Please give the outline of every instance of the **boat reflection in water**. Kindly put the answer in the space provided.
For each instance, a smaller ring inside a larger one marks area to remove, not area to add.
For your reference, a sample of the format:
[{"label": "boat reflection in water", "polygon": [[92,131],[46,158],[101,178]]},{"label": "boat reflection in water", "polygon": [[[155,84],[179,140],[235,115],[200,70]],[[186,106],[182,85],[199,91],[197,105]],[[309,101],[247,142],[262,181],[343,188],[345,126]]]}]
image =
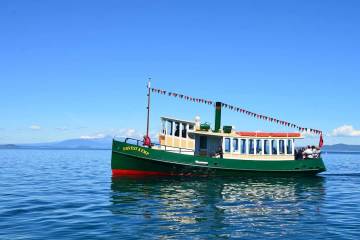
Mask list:
[{"label": "boat reflection in water", "polygon": [[137,224],[136,231],[152,233],[165,236],[175,234],[203,234],[203,237],[226,237],[259,236],[259,232],[265,236],[276,237],[293,235],[299,235],[299,226],[305,221],[321,221],[321,210],[325,194],[324,183],[325,179],[321,177],[302,178],[298,177],[288,178],[254,177],[250,178],[148,178],[112,178],[111,210],[113,214],[128,219],[129,223]]}]

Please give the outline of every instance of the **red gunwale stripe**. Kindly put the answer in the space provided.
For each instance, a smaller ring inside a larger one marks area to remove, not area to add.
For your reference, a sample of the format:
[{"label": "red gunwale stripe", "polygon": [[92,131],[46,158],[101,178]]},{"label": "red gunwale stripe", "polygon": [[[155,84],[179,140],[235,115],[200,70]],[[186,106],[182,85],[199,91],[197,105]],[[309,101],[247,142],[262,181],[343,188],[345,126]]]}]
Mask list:
[{"label": "red gunwale stripe", "polygon": [[127,170],[117,169],[113,169],[112,171],[112,175],[115,176],[197,176],[202,177],[207,176],[206,174],[202,174],[180,173],[169,173],[153,171],[149,171],[133,170]]},{"label": "red gunwale stripe", "polygon": [[112,175],[115,176],[155,176],[153,175],[162,176],[170,176],[175,174],[161,172],[153,171],[149,171],[131,170],[113,169],[112,171]]}]

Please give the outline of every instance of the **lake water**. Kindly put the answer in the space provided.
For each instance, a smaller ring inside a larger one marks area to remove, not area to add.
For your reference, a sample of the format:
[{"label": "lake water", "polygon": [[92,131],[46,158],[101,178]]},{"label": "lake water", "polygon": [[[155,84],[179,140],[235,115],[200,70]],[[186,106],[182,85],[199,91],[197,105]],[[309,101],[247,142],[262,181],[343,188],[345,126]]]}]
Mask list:
[{"label": "lake water", "polygon": [[227,178],[172,178],[168,177],[156,178],[111,178],[110,161],[111,151],[33,150],[0,150],[0,239],[137,239],[141,238],[154,239],[224,239],[236,238],[247,239],[260,238],[277,239],[281,238],[296,239],[360,239],[360,155],[352,154],[328,154],[323,156],[329,170],[318,177],[302,178],[277,178],[261,177],[243,178],[239,177]]}]

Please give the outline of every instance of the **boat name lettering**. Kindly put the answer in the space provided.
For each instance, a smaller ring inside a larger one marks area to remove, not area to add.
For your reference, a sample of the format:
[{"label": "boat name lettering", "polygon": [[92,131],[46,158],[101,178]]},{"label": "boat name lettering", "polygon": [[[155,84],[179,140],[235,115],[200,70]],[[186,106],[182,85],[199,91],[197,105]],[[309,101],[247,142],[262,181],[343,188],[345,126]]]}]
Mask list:
[{"label": "boat name lettering", "polygon": [[144,155],[148,156],[149,154],[149,152],[142,148],[134,146],[126,146],[128,147],[123,147],[123,151],[137,151],[144,154]]}]

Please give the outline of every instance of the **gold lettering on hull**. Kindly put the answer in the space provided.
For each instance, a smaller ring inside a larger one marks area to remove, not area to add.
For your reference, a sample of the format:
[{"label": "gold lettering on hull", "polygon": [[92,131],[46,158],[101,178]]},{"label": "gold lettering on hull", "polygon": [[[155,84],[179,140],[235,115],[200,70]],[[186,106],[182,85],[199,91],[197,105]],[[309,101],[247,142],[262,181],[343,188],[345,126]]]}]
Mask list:
[{"label": "gold lettering on hull", "polygon": [[135,146],[126,146],[125,148],[124,146],[122,150],[126,152],[129,151],[134,151],[139,152],[145,155],[146,156],[150,155],[149,154],[149,152],[142,148]]}]

